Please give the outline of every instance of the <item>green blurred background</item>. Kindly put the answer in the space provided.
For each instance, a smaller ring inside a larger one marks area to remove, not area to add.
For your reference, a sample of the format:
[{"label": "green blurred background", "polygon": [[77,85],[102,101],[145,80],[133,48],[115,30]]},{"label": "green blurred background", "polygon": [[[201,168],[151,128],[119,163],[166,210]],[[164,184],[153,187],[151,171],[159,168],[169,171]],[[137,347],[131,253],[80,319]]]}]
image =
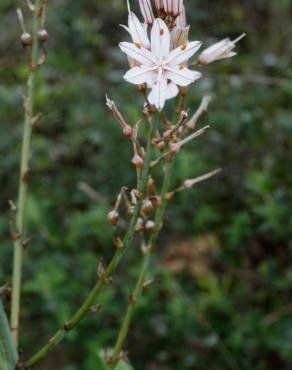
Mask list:
[{"label": "green blurred background", "polygon": [[[292,179],[291,171],[292,91],[292,0],[185,0],[192,38],[201,40],[207,45],[226,36],[236,37],[244,31],[248,35],[238,46],[239,57],[211,65],[203,69],[204,78],[192,86],[187,101],[187,107],[194,111],[205,93],[211,93],[214,98],[207,115],[202,118],[200,125],[210,123],[212,127],[208,134],[186,147],[177,160],[173,187],[187,177],[193,177],[218,167],[224,168],[220,176],[176,197],[169,208],[150,277],[156,276],[156,283],[147,291],[138,307],[126,346],[132,364],[136,370],[210,370],[243,370],[292,369],[292,221],[291,217]],[[131,149],[121,137],[120,129],[105,106],[105,93],[109,94],[133,123],[138,119],[142,102],[134,87],[122,81],[122,75],[128,67],[125,56],[118,50],[117,43],[129,38],[119,25],[127,23],[126,5],[124,0],[50,0],[47,8],[48,59],[38,78],[37,108],[43,115],[33,135],[33,153],[29,203],[29,231],[34,237],[25,258],[21,321],[21,348],[24,359],[33,353],[78,307],[95,281],[97,261],[103,258],[106,262],[112,254],[111,229],[106,222],[106,215],[121,185],[133,186],[135,178],[133,169],[129,164]],[[9,213],[8,200],[16,197],[23,116],[22,103],[27,72],[24,53],[19,41],[20,28],[17,22],[15,9],[26,1],[1,0],[0,9],[0,94],[1,212],[0,283],[10,282],[11,272],[12,243],[9,238]],[[112,346],[139,266],[139,252],[133,249],[124,260],[115,277],[113,286],[103,290],[99,301],[106,307],[87,316],[80,326],[37,368],[45,370],[97,370],[97,352]],[[82,191],[85,182],[98,192],[97,202]]]}]

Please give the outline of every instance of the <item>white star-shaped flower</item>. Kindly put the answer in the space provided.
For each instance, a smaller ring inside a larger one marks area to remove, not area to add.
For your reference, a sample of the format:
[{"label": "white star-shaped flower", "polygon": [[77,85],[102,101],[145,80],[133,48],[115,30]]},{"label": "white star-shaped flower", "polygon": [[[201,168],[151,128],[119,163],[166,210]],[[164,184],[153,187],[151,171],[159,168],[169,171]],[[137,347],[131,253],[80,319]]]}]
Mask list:
[{"label": "white star-shaped flower", "polygon": [[145,38],[148,37],[144,29],[139,26],[139,37],[137,37],[137,32],[130,32],[133,39],[134,43],[124,42],[120,43],[120,49],[135,61],[135,67],[131,68],[124,76],[124,79],[133,84],[141,84],[146,83],[152,90],[149,95],[149,101],[160,111],[164,108],[165,100],[176,96],[178,92],[178,86],[186,86],[193,82],[201,77],[201,73],[187,68],[187,62],[197,51],[201,47],[201,42],[197,41],[183,43],[182,45],[173,50],[170,50],[170,33],[164,21],[158,18],[154,20],[151,32],[150,48],[144,47],[149,44]]}]

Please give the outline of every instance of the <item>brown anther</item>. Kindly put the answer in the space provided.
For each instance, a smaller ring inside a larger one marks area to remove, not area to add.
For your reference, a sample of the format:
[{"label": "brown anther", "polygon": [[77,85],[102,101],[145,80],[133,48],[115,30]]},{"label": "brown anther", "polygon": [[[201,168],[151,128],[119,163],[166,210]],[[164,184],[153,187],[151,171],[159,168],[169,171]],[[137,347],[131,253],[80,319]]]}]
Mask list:
[{"label": "brown anther", "polygon": [[150,233],[154,232],[155,230],[155,224],[152,220],[148,220],[145,225],[145,230]]},{"label": "brown anther", "polygon": [[134,45],[139,49],[141,49],[142,46],[141,43],[135,42]]},{"label": "brown anther", "polygon": [[123,243],[120,237],[116,236],[114,236],[113,239],[113,243],[115,247],[119,249],[123,247]]},{"label": "brown anther", "polygon": [[164,31],[161,27],[160,29],[160,35],[162,36],[164,33]]},{"label": "brown anther", "polygon": [[107,215],[107,219],[110,224],[114,226],[117,225],[119,218],[119,213],[115,210],[110,211]]},{"label": "brown anther", "polygon": [[21,36],[21,41],[23,46],[28,47],[26,46],[31,46],[32,44],[32,37],[30,33],[26,32],[24,32]]},{"label": "brown anther", "polygon": [[184,51],[186,49],[187,45],[188,44],[184,43],[181,45],[181,50]]},{"label": "brown anther", "polygon": [[153,210],[153,206],[152,202],[148,199],[147,199],[143,201],[141,208],[141,212],[146,216],[150,215],[151,214]]},{"label": "brown anther", "polygon": [[134,293],[130,293],[128,298],[129,304],[135,304],[136,302],[136,297]]},{"label": "brown anther", "polygon": [[38,40],[43,43],[47,41],[48,39],[48,32],[44,29],[42,29],[38,31]]}]

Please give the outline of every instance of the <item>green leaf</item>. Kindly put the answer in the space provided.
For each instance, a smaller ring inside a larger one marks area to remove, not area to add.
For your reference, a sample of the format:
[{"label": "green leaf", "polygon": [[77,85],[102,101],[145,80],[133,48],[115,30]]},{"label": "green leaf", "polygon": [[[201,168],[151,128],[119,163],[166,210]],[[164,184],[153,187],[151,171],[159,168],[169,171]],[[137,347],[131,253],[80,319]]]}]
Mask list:
[{"label": "green leaf", "polygon": [[18,356],[13,341],[10,330],[9,325],[6,314],[3,305],[2,300],[0,292],[0,370],[14,370],[18,360]]}]

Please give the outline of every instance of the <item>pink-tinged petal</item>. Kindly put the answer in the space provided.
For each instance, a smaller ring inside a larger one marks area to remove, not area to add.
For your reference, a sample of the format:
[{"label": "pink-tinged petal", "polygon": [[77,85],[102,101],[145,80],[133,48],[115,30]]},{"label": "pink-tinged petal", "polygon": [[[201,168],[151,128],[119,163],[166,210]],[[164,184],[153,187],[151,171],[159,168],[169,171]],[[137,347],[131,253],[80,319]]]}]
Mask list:
[{"label": "pink-tinged petal", "polygon": [[169,55],[170,40],[170,36],[168,28],[163,20],[162,20],[158,18],[154,21],[151,32],[151,51],[157,58],[157,59],[161,61]]},{"label": "pink-tinged petal", "polygon": [[180,67],[176,68],[168,68],[165,74],[165,77],[170,80],[176,84],[180,86],[186,86],[190,84],[201,77],[201,73],[196,71],[193,71],[185,67]]},{"label": "pink-tinged petal", "polygon": [[159,10],[163,9],[163,0],[155,0],[155,4],[158,11]]},{"label": "pink-tinged petal", "polygon": [[158,74],[153,71],[153,68],[141,67],[135,67],[131,69],[124,75],[124,79],[129,82],[133,84],[144,84],[142,83],[152,84],[154,80],[157,75]]},{"label": "pink-tinged petal", "polygon": [[176,26],[182,28],[186,27],[187,23],[186,18],[186,14],[184,5],[182,2],[179,15],[176,20]]},{"label": "pink-tinged petal", "polygon": [[156,79],[153,84],[151,93],[149,95],[151,105],[152,103],[160,112],[163,108],[165,103],[166,98],[167,82],[165,75],[160,72],[158,75],[157,81]]},{"label": "pink-tinged petal", "polygon": [[181,12],[182,6],[182,0],[173,0],[172,8],[172,12],[174,16],[178,16]]},{"label": "pink-tinged petal", "polygon": [[140,8],[141,12],[146,23],[151,24],[152,24],[154,20],[154,16],[150,0],[139,0]]},{"label": "pink-tinged petal", "polygon": [[198,50],[201,46],[201,42],[197,41],[193,41],[193,42],[184,43],[179,47],[171,51],[168,58],[167,57],[167,62],[171,65],[178,65],[184,62],[185,62],[193,56]]},{"label": "pink-tinged petal", "polygon": [[179,90],[176,84],[175,84],[171,82],[170,81],[167,85],[166,92],[166,99],[171,99],[177,96],[179,92]]},{"label": "pink-tinged petal", "polygon": [[132,58],[138,62],[144,65],[149,66],[153,65],[155,62],[155,60],[151,53],[151,52],[144,48],[139,44],[134,44],[127,42],[121,42],[119,45],[122,51],[130,57]]},{"label": "pink-tinged petal", "polygon": [[187,43],[188,39],[189,29],[190,28],[189,26],[182,28],[175,26],[171,33],[171,45],[170,49],[173,50],[185,43]]},{"label": "pink-tinged petal", "polygon": [[149,49],[150,47],[150,43],[146,32],[144,27],[139,20],[135,14],[131,11],[130,12],[128,18],[128,31],[130,34],[134,43],[137,43],[141,44],[144,48]]}]

